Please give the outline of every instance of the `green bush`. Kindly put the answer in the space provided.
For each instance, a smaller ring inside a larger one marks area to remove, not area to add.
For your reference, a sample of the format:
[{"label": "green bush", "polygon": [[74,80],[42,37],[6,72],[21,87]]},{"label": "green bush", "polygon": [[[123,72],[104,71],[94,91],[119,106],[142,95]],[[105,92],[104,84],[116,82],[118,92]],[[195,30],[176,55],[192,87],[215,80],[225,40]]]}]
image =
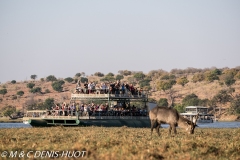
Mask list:
[{"label": "green bush", "polygon": [[145,74],[141,73],[143,72],[137,72],[139,73],[135,73],[133,77],[137,80],[137,81],[142,80],[145,78]]},{"label": "green bush", "polygon": [[124,76],[122,75],[117,75],[116,78],[116,80],[120,80],[124,78]]},{"label": "green bush", "polygon": [[63,88],[62,86],[65,82],[61,80],[59,81],[55,81],[57,82],[52,83],[52,86],[55,91],[62,92]]},{"label": "green bush", "polygon": [[49,75],[46,79],[47,82],[51,81],[54,82],[52,81],[57,81],[57,78],[53,75]]},{"label": "green bush", "polygon": [[27,87],[31,89],[36,85],[33,83],[28,83],[27,86]]},{"label": "green bush", "polygon": [[114,74],[110,72],[105,76],[114,76]]},{"label": "green bush", "polygon": [[101,77],[105,76],[104,75],[104,74],[100,72],[97,72],[93,74],[96,76]]},{"label": "green bush", "polygon": [[25,94],[24,93],[23,91],[19,91],[18,90],[17,95],[21,96]]},{"label": "green bush", "polygon": [[73,81],[73,78],[69,77],[65,78],[64,80],[70,83]]},{"label": "green bush", "polygon": [[82,83],[88,82],[88,78],[83,77],[82,76],[80,80],[81,82]]},{"label": "green bush", "polygon": [[12,80],[11,83],[14,84],[16,83],[16,80]]},{"label": "green bush", "polygon": [[33,88],[29,91],[32,93],[41,93],[41,88],[39,87],[35,87],[37,88]]},{"label": "green bush", "polygon": [[1,89],[0,92],[0,94],[4,95],[3,96],[7,93],[7,89]]},{"label": "green bush", "polygon": [[50,93],[50,91],[51,90],[47,89],[46,88],[45,93]]},{"label": "green bush", "polygon": [[148,86],[150,86],[150,81],[152,80],[148,79],[145,79],[141,81],[140,80],[139,84],[141,88]]},{"label": "green bush", "polygon": [[76,72],[75,77],[80,77],[81,75],[81,73],[77,73]]},{"label": "green bush", "polygon": [[198,105],[200,101],[200,100],[197,95],[193,94],[190,94],[185,97],[184,98],[182,101],[183,106],[186,106],[184,107],[189,106],[198,106]]},{"label": "green bush", "polygon": [[37,75],[31,75],[30,78],[34,80],[37,78]]}]

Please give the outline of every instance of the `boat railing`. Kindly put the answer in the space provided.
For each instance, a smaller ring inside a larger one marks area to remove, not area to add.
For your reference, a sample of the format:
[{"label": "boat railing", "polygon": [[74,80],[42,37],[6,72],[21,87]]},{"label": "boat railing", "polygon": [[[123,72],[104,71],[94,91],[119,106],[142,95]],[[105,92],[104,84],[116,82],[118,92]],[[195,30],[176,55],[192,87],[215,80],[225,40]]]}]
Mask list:
[{"label": "boat railing", "polygon": [[87,91],[89,90],[84,90],[77,92],[72,92],[71,97],[72,100],[76,100],[80,98],[147,98],[147,93],[149,92],[145,90],[141,90],[135,93],[128,91],[127,90],[123,92],[121,90],[113,92],[109,90],[95,89],[96,90]]},{"label": "boat railing", "polygon": [[[40,118],[47,119],[51,118],[58,119],[148,119],[148,113],[146,110],[134,111],[130,111],[126,110],[120,111],[111,110],[107,111],[81,111],[67,110],[63,110],[59,109],[61,110],[55,110],[35,111],[31,111],[26,113],[25,117]],[[28,113],[33,113],[31,114]]]}]

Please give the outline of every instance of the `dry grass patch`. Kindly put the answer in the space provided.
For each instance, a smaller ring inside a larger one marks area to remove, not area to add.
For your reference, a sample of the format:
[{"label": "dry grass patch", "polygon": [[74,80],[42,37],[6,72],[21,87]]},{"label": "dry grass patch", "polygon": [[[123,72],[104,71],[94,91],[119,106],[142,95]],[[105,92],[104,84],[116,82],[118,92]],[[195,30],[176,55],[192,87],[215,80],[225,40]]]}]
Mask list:
[{"label": "dry grass patch", "polygon": [[0,129],[0,150],[15,151],[50,151],[83,151],[83,150],[87,151],[87,155],[84,159],[132,159],[130,160],[147,159],[240,159],[240,129],[196,129],[195,134],[193,135],[186,135],[183,130],[178,130],[178,134],[175,136],[168,136],[168,129],[161,129],[161,137],[158,137],[155,131],[151,139],[149,127],[140,129],[124,127],[116,128],[94,127],[74,127],[70,128],[62,127],[52,127],[50,128],[26,128]]}]

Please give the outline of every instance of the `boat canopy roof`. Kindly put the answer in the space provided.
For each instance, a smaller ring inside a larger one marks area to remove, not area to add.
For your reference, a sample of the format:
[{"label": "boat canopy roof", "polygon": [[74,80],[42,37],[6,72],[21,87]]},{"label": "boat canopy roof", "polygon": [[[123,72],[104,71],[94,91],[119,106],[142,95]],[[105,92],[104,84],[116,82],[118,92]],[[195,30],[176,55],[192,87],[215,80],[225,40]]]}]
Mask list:
[{"label": "boat canopy roof", "polygon": [[209,107],[199,106],[188,106],[185,108],[206,108],[207,109]]},{"label": "boat canopy roof", "polygon": [[27,113],[37,113],[35,112],[40,113],[47,112],[47,110],[28,110]]}]

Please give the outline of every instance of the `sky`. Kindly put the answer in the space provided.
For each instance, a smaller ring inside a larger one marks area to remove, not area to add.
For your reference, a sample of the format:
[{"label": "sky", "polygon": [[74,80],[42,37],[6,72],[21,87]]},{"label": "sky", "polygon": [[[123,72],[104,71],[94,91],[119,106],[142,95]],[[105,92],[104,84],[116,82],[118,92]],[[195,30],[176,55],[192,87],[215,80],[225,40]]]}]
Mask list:
[{"label": "sky", "polygon": [[185,69],[189,67],[205,69],[213,67],[222,68],[227,67],[232,68],[240,66],[240,0],[198,0],[194,1],[190,0],[152,0],[148,1],[138,0],[93,0],[89,1],[71,0],[20,0],[0,0],[0,82],[3,83],[13,80],[20,81],[29,80],[31,75],[37,75],[37,79],[44,78],[50,75],[60,78],[74,77],[76,73],[85,72],[86,76],[99,72],[106,74],[110,72],[117,74],[119,70],[140,71],[147,74],[149,71],[161,69],[167,71],[174,69]]}]

